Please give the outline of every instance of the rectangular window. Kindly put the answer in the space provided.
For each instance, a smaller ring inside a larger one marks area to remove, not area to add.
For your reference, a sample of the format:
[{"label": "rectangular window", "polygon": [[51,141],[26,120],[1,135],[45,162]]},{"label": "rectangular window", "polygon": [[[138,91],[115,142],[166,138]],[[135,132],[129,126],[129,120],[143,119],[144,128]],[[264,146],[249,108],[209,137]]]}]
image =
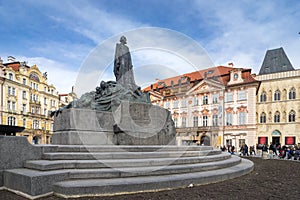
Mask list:
[{"label": "rectangular window", "polygon": [[182,99],[184,100],[181,100],[181,107],[184,107],[182,108],[186,107],[186,99]]},{"label": "rectangular window", "polygon": [[[170,108],[170,102],[165,102],[165,108],[168,109]],[[52,101],[51,99],[51,103],[52,105]]]},{"label": "rectangular window", "polygon": [[23,91],[22,96],[23,99],[26,99],[26,91]]},{"label": "rectangular window", "polygon": [[178,100],[174,100],[173,103],[173,108],[178,108]]},{"label": "rectangular window", "polygon": [[15,111],[16,109],[16,102],[12,102],[12,110]]},{"label": "rectangular window", "polygon": [[205,95],[203,97],[203,105],[207,105],[208,103],[208,97],[209,96]]},{"label": "rectangular window", "polygon": [[204,115],[203,118],[203,126],[208,126],[208,116]]},{"label": "rectangular window", "polygon": [[213,99],[213,103],[215,104],[218,103],[219,94],[215,93],[217,94],[213,94],[213,98],[212,96]]},{"label": "rectangular window", "polygon": [[8,88],[8,95],[11,95],[12,94],[11,90],[11,87],[9,85]]},{"label": "rectangular window", "polygon": [[232,113],[226,113],[226,125],[228,126],[232,126]]},{"label": "rectangular window", "polygon": [[233,100],[233,93],[231,92],[227,92],[225,96],[225,101],[228,102],[232,102]]},{"label": "rectangular window", "polygon": [[242,91],[238,91],[238,100],[246,100],[246,91],[244,90],[240,90]]},{"label": "rectangular window", "polygon": [[11,101],[7,101],[7,109],[10,110],[11,110]]},{"label": "rectangular window", "polygon": [[182,127],[186,127],[186,118],[184,117],[182,117],[182,121],[181,125]]},{"label": "rectangular window", "polygon": [[27,79],[23,78],[23,84],[26,85],[26,80]]},{"label": "rectangular window", "polygon": [[194,116],[193,119],[193,125],[194,127],[198,127],[198,116]]},{"label": "rectangular window", "polygon": [[218,115],[215,114],[215,116],[214,114],[212,120],[213,118],[213,126],[218,126]]},{"label": "rectangular window", "polygon": [[35,109],[32,105],[31,112],[33,115],[35,113]]},{"label": "rectangular window", "polygon": [[15,96],[15,88],[12,88],[12,96]]},{"label": "rectangular window", "polygon": [[244,112],[240,112],[239,115],[239,125],[243,125],[246,124],[246,113]]},{"label": "rectangular window", "polygon": [[9,80],[13,80],[13,74],[11,73],[9,73]]},{"label": "rectangular window", "polygon": [[26,112],[26,104],[23,104],[22,107],[23,114],[24,113]]},{"label": "rectangular window", "polygon": [[198,97],[196,95],[193,99],[193,104],[194,106],[198,106]]}]

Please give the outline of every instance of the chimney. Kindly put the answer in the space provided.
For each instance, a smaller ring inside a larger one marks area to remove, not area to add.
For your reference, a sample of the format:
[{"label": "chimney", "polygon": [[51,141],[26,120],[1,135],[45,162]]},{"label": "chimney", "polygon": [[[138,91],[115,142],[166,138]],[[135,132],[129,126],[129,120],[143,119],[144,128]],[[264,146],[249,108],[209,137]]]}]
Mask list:
[{"label": "chimney", "polygon": [[8,62],[15,62],[15,57],[12,56],[8,56],[8,60],[7,58]]},{"label": "chimney", "polygon": [[231,62],[227,64],[229,65],[227,66],[233,67],[234,66],[233,62]]}]

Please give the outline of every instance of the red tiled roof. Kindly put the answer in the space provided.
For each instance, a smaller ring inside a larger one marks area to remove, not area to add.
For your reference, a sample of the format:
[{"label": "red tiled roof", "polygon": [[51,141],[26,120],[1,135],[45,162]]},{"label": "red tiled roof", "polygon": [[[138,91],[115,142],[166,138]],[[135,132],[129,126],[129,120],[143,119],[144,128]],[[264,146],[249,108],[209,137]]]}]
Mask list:
[{"label": "red tiled roof", "polygon": [[[206,69],[192,72],[173,77],[167,78],[168,79],[159,80],[153,84],[145,88],[144,87],[144,91],[148,91],[156,89],[156,88],[161,89],[165,86],[168,87],[172,85],[172,80],[174,85],[178,85],[178,81],[183,77],[189,77],[190,79],[190,84],[194,84],[192,83],[196,81],[201,81],[205,77],[209,79],[215,78],[214,79],[215,81],[219,81],[221,83],[226,86],[230,79],[230,71],[234,70],[239,68],[237,68],[224,66],[218,66]],[[256,80],[252,77],[250,68],[242,68],[242,77],[244,80],[243,84],[247,83],[256,82]],[[182,83],[186,83],[186,79],[182,81],[184,82]]]},{"label": "red tiled roof", "polygon": [[[21,66],[20,62],[13,62],[11,63],[4,63],[5,66],[10,67],[15,71],[19,71],[19,69]],[[31,68],[30,67],[26,65],[27,68]]]},{"label": "red tiled roof", "polygon": [[[180,77],[188,77],[190,78],[190,82],[193,82],[197,80],[202,80],[206,75],[206,78],[218,77],[229,73],[231,70],[236,69],[232,67],[220,66],[216,66],[218,67],[214,67],[202,70],[196,71],[189,73],[183,74],[178,76],[167,78],[168,79],[158,80],[156,83],[152,84],[152,88],[163,88],[163,85],[170,86],[172,86],[171,85],[172,80],[174,85],[177,85],[179,80],[182,78]],[[148,91],[151,90],[151,85],[144,89],[144,91]],[[160,81],[163,84],[159,85]],[[223,82],[223,80],[220,80],[220,82]]]}]

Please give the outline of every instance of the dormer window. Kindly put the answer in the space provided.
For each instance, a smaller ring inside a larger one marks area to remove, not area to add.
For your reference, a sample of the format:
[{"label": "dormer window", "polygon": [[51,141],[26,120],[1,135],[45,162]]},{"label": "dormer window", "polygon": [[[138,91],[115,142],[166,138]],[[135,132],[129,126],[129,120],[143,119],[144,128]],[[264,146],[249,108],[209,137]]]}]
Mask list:
[{"label": "dormer window", "polygon": [[11,80],[13,80],[13,74],[11,73],[8,74],[8,79]]},{"label": "dormer window", "polygon": [[234,77],[235,80],[238,79],[239,76],[237,72],[236,74],[235,72]]}]

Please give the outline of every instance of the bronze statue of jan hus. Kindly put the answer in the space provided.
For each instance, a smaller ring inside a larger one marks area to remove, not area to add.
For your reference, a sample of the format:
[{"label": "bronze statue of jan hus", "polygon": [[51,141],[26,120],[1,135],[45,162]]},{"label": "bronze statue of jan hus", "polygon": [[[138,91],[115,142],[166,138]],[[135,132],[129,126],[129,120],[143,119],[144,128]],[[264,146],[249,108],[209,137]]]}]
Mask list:
[{"label": "bronze statue of jan hus", "polygon": [[139,95],[141,95],[141,91],[139,86],[137,86],[134,79],[133,68],[131,57],[129,49],[126,45],[127,44],[127,40],[125,36],[120,37],[120,43],[117,43],[116,46],[114,64],[114,74],[116,78],[116,82],[120,84],[125,88],[131,90]]}]

